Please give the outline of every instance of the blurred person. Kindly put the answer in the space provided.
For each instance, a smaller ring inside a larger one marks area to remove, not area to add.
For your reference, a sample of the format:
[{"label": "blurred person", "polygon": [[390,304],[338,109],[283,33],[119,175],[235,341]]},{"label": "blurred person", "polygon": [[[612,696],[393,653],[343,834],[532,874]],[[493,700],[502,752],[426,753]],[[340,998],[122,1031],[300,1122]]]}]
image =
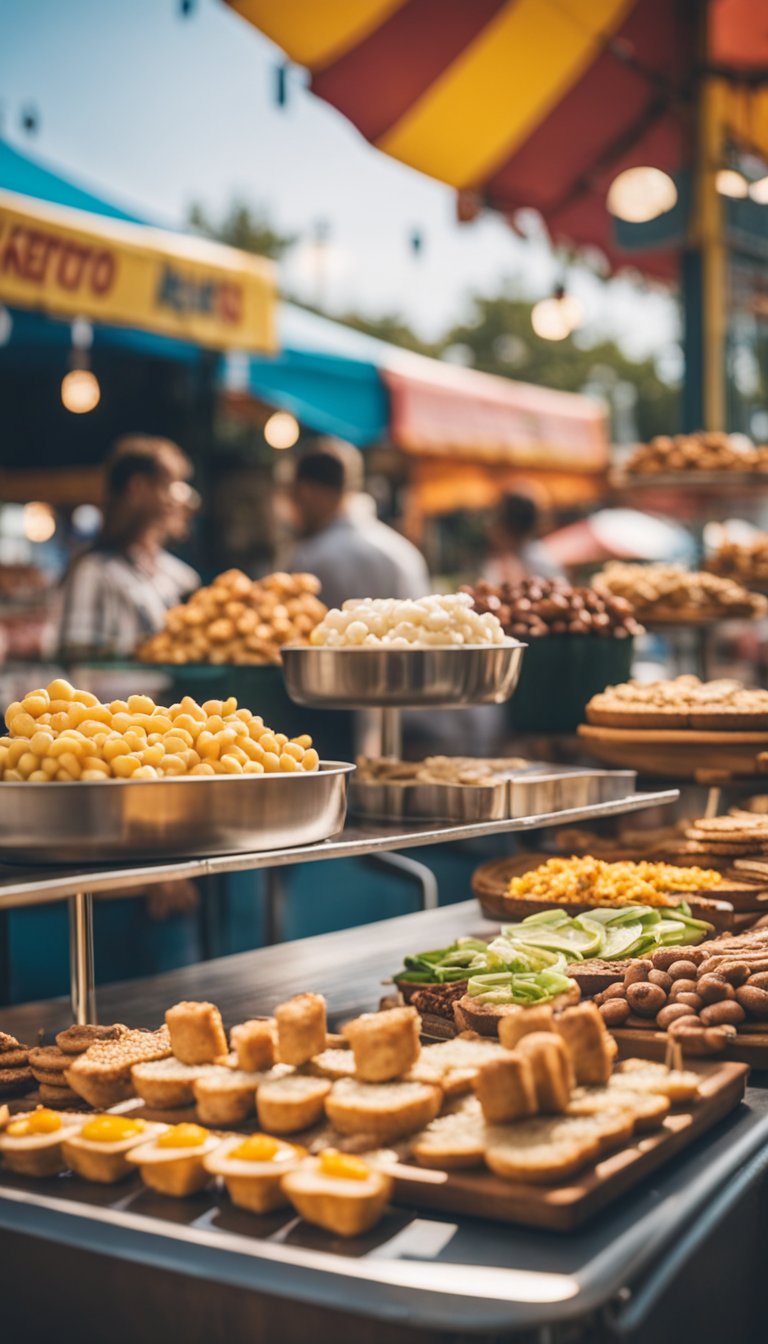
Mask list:
[{"label": "blurred person", "polygon": [[59,602],[56,645],[63,658],[128,657],[143,639],[163,628],[167,610],[184,599],[201,584],[199,575],[188,565],[164,549],[166,541],[182,541],[187,535],[199,498],[189,483],[193,465],[180,448],[169,440],[141,435],[128,435],[116,442],[105,463],[105,506],[102,532],[92,546],[74,560],[64,580]]},{"label": "blurred person", "polygon": [[297,463],[291,498],[300,538],[289,563],[289,568],[314,574],[320,579],[322,600],[330,607],[337,607],[350,597],[417,598],[431,592],[431,583],[425,560],[413,543],[377,519],[374,499],[361,491],[362,473],[359,454],[349,445],[333,443],[306,453]]},{"label": "blurred person", "polygon": [[521,491],[511,491],[502,495],[493,513],[488,531],[488,538],[491,555],[483,570],[483,578],[496,586],[505,583],[516,585],[526,578],[534,576],[548,578],[563,577],[563,571],[549,552],[545,543],[538,538],[543,526],[543,512],[534,494]]}]

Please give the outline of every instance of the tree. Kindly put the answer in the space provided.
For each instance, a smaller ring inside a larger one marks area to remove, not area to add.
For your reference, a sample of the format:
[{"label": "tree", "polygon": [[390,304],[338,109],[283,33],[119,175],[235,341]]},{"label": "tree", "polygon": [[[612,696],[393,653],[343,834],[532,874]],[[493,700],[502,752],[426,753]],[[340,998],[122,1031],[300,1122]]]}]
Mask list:
[{"label": "tree", "polygon": [[349,327],[386,342],[426,355],[438,357],[442,348],[442,342],[428,343],[419,338],[400,313],[381,314],[377,316],[350,311],[334,314],[325,312],[322,314]]},{"label": "tree", "polygon": [[614,341],[605,340],[586,348],[575,343],[572,336],[556,343],[536,336],[531,324],[531,306],[529,302],[508,297],[474,296],[469,320],[452,328],[445,337],[441,348],[466,347],[467,361],[476,369],[557,389],[576,392],[603,386],[607,392],[619,384],[630,384],[636,391],[634,413],[637,436],[644,441],[656,434],[673,432],[678,422],[678,390],[660,378],[652,359],[634,361],[628,358]]},{"label": "tree", "polygon": [[242,250],[278,260],[296,241],[296,236],[279,232],[272,224],[263,208],[251,205],[242,199],[235,197],[221,216],[214,220],[203,205],[196,202],[191,205],[188,214],[188,222],[194,229],[208,237]]}]

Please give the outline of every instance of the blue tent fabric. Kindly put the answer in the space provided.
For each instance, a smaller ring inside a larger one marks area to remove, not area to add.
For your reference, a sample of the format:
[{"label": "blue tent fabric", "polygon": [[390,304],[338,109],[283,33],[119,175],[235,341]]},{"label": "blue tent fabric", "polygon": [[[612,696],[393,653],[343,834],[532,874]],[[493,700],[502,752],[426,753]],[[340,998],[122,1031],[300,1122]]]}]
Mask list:
[{"label": "blue tent fabric", "polygon": [[[346,439],[361,447],[379,440],[387,430],[389,419],[389,396],[379,372],[386,344],[284,302],[278,315],[280,350],[274,357],[250,357],[246,383],[247,392],[274,407],[292,412],[307,428]],[[0,187],[46,201],[140,224],[149,222],[127,212],[23,154],[0,139]],[[37,313],[14,310],[10,341],[0,356],[6,365],[12,364],[15,356],[44,360],[48,352],[68,349],[71,339],[69,323]],[[149,356],[185,362],[196,362],[201,352],[195,345],[136,330],[97,324],[94,328],[94,348],[124,349]],[[227,360],[220,360],[219,385],[228,387]]]}]

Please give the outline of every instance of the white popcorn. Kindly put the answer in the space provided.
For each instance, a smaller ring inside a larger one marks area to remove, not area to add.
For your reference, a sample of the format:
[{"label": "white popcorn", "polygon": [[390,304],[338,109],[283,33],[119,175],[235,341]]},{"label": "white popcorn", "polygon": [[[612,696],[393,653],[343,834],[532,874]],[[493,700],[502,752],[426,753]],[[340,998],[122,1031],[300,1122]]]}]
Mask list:
[{"label": "white popcorn", "polygon": [[310,635],[312,645],[324,645],[332,647],[372,647],[380,645],[401,648],[424,646],[428,647],[498,644],[505,642],[503,630],[496,616],[491,613],[479,615],[472,608],[472,599],[468,593],[446,595],[436,594],[415,600],[379,599],[350,599],[344,603],[342,609],[332,609]]}]

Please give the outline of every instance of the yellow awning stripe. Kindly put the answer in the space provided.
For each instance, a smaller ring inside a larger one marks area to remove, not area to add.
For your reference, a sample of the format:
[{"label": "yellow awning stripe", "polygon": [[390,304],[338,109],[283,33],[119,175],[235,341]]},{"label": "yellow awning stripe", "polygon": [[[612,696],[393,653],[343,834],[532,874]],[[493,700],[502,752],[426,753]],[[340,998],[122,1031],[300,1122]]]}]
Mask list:
[{"label": "yellow awning stripe", "polygon": [[459,189],[479,183],[516,150],[579,78],[601,49],[603,35],[617,30],[634,0],[511,0],[393,127],[376,142],[378,147],[392,156]]},{"label": "yellow awning stripe", "polygon": [[321,69],[360,42],[405,4],[407,0],[228,0],[229,5],[244,18],[263,31],[296,62],[314,71]]}]

